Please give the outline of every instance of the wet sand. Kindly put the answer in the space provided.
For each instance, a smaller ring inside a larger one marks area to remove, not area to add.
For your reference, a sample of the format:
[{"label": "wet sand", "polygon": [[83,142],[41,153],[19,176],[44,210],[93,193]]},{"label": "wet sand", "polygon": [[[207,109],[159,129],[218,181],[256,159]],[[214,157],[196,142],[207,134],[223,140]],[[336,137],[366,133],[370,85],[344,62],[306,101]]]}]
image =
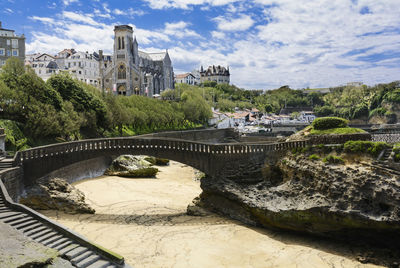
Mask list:
[{"label": "wet sand", "polygon": [[324,240],[245,226],[238,222],[213,214],[201,217],[189,216],[185,214],[187,205],[201,192],[198,181],[194,180],[194,169],[172,161],[170,166],[161,167],[156,179],[133,179],[103,176],[78,182],[73,184],[86,194],[87,201],[96,211],[96,215],[70,215],[55,211],[46,211],[42,213],[83,235],[92,241],[116,252],[125,257],[127,263],[135,267],[293,267],[379,267],[371,264],[362,264],[354,259],[351,248]]}]

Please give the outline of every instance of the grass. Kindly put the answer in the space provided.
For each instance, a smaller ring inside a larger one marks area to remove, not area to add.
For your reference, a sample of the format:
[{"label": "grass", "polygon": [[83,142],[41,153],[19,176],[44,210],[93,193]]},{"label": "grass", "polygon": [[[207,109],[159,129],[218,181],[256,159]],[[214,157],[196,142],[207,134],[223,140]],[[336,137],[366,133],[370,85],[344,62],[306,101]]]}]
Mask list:
[{"label": "grass", "polygon": [[336,164],[344,164],[344,160],[341,157],[333,155],[329,155],[326,157],[322,159],[324,160],[321,160],[325,163]]},{"label": "grass", "polygon": [[319,160],[320,158],[318,155],[314,154],[313,154],[309,156],[309,159],[312,160]]},{"label": "grass", "polygon": [[352,153],[366,153],[376,157],[378,156],[380,152],[389,146],[387,143],[383,142],[362,141],[361,141],[348,141],[344,144],[344,148],[345,152]]},{"label": "grass", "polygon": [[347,128],[336,128],[320,130],[317,130],[313,128],[310,131],[310,135],[321,135],[338,134],[353,134],[362,133],[366,133],[365,131],[361,129],[355,128],[345,127]]},{"label": "grass", "polygon": [[396,162],[400,162],[400,143],[396,143],[394,146],[393,150],[395,155],[394,156],[394,161]]}]

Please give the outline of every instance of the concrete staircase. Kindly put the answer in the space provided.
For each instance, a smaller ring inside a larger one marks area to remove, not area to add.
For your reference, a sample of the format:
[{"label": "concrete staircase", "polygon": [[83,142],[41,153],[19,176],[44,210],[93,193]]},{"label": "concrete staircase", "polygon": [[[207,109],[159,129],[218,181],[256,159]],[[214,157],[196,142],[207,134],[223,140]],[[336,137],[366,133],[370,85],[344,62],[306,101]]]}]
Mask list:
[{"label": "concrete staircase", "polygon": [[120,265],[112,262],[103,257],[73,238],[68,237],[51,226],[33,217],[27,213],[21,212],[11,208],[4,199],[3,195],[0,191],[0,221],[18,230],[28,237],[48,247],[53,248],[59,251],[60,257],[69,261],[74,267],[85,268],[116,268],[121,267],[128,268],[129,266],[125,264]]},{"label": "concrete staircase", "polygon": [[392,152],[393,148],[387,148],[389,149],[385,149],[384,153],[381,159],[379,159],[385,163],[388,163],[389,161],[390,156]]},{"label": "concrete staircase", "polygon": [[9,159],[2,157],[0,157],[0,171],[5,169],[10,168],[13,166],[13,159]]}]

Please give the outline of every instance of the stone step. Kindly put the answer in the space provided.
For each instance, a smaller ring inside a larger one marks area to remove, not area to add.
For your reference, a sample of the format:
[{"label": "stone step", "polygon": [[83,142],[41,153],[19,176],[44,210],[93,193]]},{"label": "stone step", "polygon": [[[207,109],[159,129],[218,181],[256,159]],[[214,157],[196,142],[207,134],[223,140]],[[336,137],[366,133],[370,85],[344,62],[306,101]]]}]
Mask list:
[{"label": "stone step", "polygon": [[111,263],[107,261],[103,260],[99,260],[90,265],[84,268],[105,268],[110,265],[111,265]]},{"label": "stone step", "polygon": [[22,230],[25,230],[21,228],[23,228],[31,226],[34,224],[38,223],[39,222],[33,219],[32,219],[26,222],[21,223],[13,225],[13,227],[17,229],[18,230],[24,231]]},{"label": "stone step", "polygon": [[45,240],[41,241],[40,241],[43,245],[47,246],[52,243],[59,240],[63,237],[63,235],[56,233],[57,234]]},{"label": "stone step", "polygon": [[33,220],[33,218],[29,216],[25,216],[27,217],[24,217],[17,221],[15,221],[11,223],[8,223],[12,226],[15,226],[19,224],[27,222]]},{"label": "stone step", "polygon": [[59,250],[60,255],[62,255],[62,256],[66,254],[68,252],[80,246],[78,245],[80,244],[73,243],[69,245],[68,245],[65,247]]},{"label": "stone step", "polygon": [[32,234],[28,236],[35,240],[42,237],[43,236],[53,231],[53,230],[47,227],[45,227],[47,228],[39,232],[37,232],[33,234]]},{"label": "stone step", "polygon": [[97,255],[92,255],[83,260],[78,263],[74,264],[78,267],[81,268],[85,268],[89,266],[97,261],[101,259],[101,257]]},{"label": "stone step", "polygon": [[68,260],[72,260],[72,259],[77,257],[81,255],[82,254],[83,254],[90,250],[89,249],[85,247],[81,246],[78,247],[68,252],[64,255]]},{"label": "stone step", "polygon": [[25,235],[29,236],[34,235],[41,232],[45,230],[48,230],[47,226],[46,226],[42,224],[41,225],[28,231],[25,232],[24,231]]},{"label": "stone step", "polygon": [[0,220],[2,220],[10,217],[17,216],[22,214],[24,214],[20,212],[16,212],[12,211],[13,212],[8,212],[0,214]]},{"label": "stone step", "polygon": [[46,234],[42,236],[35,239],[33,239],[37,242],[42,243],[42,242],[48,240],[46,239],[51,239],[55,237],[56,235],[57,237],[57,232],[52,231],[52,232]]},{"label": "stone step", "polygon": [[25,233],[41,226],[43,226],[43,224],[39,222],[35,223],[33,223],[30,225],[20,226],[22,227],[16,228],[18,229]]},{"label": "stone step", "polygon": [[89,250],[86,251],[80,254],[79,255],[72,258],[70,260],[73,265],[75,265],[83,260],[88,258],[90,256],[96,254],[93,251]]},{"label": "stone step", "polygon": [[12,212],[12,210],[6,207],[1,207],[0,209],[0,213],[11,212]]},{"label": "stone step", "polygon": [[73,244],[73,241],[68,239],[68,240],[60,244],[53,246],[51,247],[59,251]]},{"label": "stone step", "polygon": [[46,245],[47,246],[53,248],[54,248],[68,241],[68,238],[67,238],[63,236],[60,237],[60,238]]},{"label": "stone step", "polygon": [[25,214],[23,214],[13,217],[7,218],[2,221],[5,223],[10,224],[14,222],[20,221],[22,219],[30,218],[29,216]]}]

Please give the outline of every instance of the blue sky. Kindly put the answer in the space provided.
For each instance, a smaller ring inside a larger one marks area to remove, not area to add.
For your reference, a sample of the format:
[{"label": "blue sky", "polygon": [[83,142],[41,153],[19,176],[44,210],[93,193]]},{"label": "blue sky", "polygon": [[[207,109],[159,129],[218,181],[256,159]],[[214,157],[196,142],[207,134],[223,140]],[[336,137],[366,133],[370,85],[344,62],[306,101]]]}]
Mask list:
[{"label": "blue sky", "polygon": [[250,0],[246,1],[230,0],[46,0],[39,1],[27,0],[0,0],[0,18],[4,28],[15,29],[18,34],[25,33],[27,53],[42,52],[53,54],[65,48],[74,48],[78,50],[92,52],[101,49],[108,53],[112,52],[113,26],[119,24],[128,24],[132,26],[141,50],[150,52],[168,50],[176,73],[181,73],[212,64],[229,66],[231,71],[231,80],[233,84],[248,89],[272,89],[284,85],[289,85],[293,88],[318,87],[331,87],[353,81],[361,81],[370,85],[400,80],[400,0]]}]

